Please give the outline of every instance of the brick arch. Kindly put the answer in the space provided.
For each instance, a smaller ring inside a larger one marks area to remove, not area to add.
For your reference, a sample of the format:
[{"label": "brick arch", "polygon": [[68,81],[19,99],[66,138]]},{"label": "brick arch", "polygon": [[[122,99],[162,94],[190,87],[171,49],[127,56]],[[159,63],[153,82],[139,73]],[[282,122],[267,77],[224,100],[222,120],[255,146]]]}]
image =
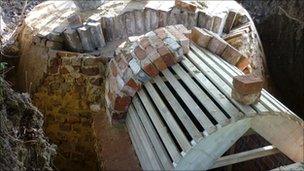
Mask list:
[{"label": "brick arch", "polygon": [[129,105],[131,102],[132,98],[138,90],[140,90],[142,84],[148,81],[152,78],[158,75],[160,71],[162,71],[175,64],[183,59],[183,55],[189,52],[189,40],[190,32],[182,25],[171,25],[173,26],[162,27],[141,36],[135,41],[131,42],[124,42],[116,51],[115,58],[111,59],[108,65],[108,71],[106,79],[105,98],[106,98],[107,112],[112,123],[124,119],[128,110]]}]

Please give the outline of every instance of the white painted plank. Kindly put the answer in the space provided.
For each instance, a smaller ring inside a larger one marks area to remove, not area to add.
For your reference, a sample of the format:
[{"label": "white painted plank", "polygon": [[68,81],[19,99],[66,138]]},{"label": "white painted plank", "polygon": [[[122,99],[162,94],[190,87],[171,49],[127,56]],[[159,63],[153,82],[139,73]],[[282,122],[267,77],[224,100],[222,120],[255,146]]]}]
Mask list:
[{"label": "white painted plank", "polygon": [[148,116],[138,97],[138,95],[135,95],[133,98],[133,104],[142,123],[150,139],[159,158],[162,164],[166,170],[171,170],[173,167],[172,163],[169,156],[160,139]]},{"label": "white painted plank", "polygon": [[168,126],[173,135],[182,149],[185,154],[191,147],[191,146],[185,135],[180,127],[163,101],[153,86],[150,82],[148,82],[144,85],[148,91],[148,93],[151,97],[156,106],[160,112],[160,114],[163,118]]},{"label": "white painted plank", "polygon": [[188,74],[188,73],[183,70],[179,64],[175,64],[177,65],[172,66],[172,68],[177,74],[181,79],[187,86],[190,90],[202,104],[212,116],[219,124],[219,125],[223,126],[227,125],[230,121],[229,120],[225,115],[204,92],[204,91],[200,89],[200,88],[191,78]]},{"label": "white painted plank", "polygon": [[146,154],[143,149],[143,144],[140,142],[138,134],[135,131],[134,126],[131,120],[129,114],[126,119],[126,123],[129,130],[130,136],[132,143],[135,148],[134,148],[140,162],[141,166],[143,170],[148,170],[152,168],[152,166]]},{"label": "white painted plank", "polygon": [[195,102],[192,98],[187,92],[184,88],[174,76],[167,68],[166,70],[162,71],[163,74],[170,84],[175,90],[180,97],[187,106],[192,113],[196,118],[201,125],[206,131],[206,133],[210,134],[216,130],[216,128],[204,113]]},{"label": "white painted plank", "polygon": [[221,167],[237,163],[239,163],[250,160],[267,156],[279,153],[280,151],[275,147],[271,145],[263,147],[260,148],[234,154],[226,156],[224,156],[218,159],[216,162],[210,169],[218,168]]},{"label": "white painted plank", "polygon": [[231,98],[231,87],[225,82],[212,70],[202,61],[191,51],[190,51],[187,56],[190,61],[205,75],[208,79],[212,81],[215,86],[227,97],[231,100],[234,105],[244,113],[247,115],[252,115],[256,114],[256,112],[252,107],[244,105],[242,105]]},{"label": "white painted plank", "polygon": [[244,116],[244,114],[237,109],[229,100],[226,96],[219,91],[204,75],[188,60],[190,59],[185,58],[181,63],[189,72],[200,84],[213,98],[225,111],[230,116],[233,121],[238,120]]},{"label": "white painted plank", "polygon": [[151,119],[165,146],[172,159],[175,164],[181,159],[181,155],[178,151],[178,150],[173,141],[167,130],[167,129],[162,121],[159,117],[157,112],[154,108],[147,96],[147,94],[143,91],[145,90],[141,90],[137,92],[147,112],[148,111],[149,111],[148,114]]},{"label": "white painted plank", "polygon": [[160,161],[157,155],[149,138],[148,137],[147,133],[143,127],[143,126],[138,117],[136,114],[136,112],[133,105],[131,104],[129,107],[129,113],[131,121],[133,124],[139,138],[143,146],[145,154],[146,154],[152,166],[149,170],[151,169],[154,170],[160,170],[164,169],[162,166]]},{"label": "white painted plank", "polygon": [[161,77],[160,76],[156,76],[154,79],[154,81],[164,96],[168,102],[172,107],[174,111],[189,133],[193,140],[197,143],[202,137],[202,135],[191,120],[190,118],[184,110],[183,108],[176,98],[174,96],[170,90],[165,84]]}]

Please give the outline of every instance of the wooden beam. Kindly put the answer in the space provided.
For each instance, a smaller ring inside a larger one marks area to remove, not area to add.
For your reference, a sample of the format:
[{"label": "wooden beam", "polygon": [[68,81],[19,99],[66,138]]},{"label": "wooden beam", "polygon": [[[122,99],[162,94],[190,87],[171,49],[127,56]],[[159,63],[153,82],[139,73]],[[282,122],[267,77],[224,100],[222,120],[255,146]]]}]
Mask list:
[{"label": "wooden beam", "polygon": [[226,156],[219,158],[215,163],[210,169],[212,169],[217,168],[242,162],[250,160],[267,156],[275,154],[281,152],[274,146],[270,145],[268,146],[267,146],[239,153]]}]

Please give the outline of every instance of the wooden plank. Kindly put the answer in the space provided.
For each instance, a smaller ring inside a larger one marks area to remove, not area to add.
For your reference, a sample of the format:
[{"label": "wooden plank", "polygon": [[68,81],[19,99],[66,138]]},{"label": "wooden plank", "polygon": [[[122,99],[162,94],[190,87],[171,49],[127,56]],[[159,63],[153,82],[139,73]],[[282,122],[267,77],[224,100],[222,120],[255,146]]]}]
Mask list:
[{"label": "wooden plank", "polygon": [[213,166],[216,161],[221,156],[250,128],[250,122],[252,118],[246,118],[229,124],[223,128],[219,128],[216,132],[203,139],[202,141],[189,151],[185,157],[180,161],[176,167],[176,170],[195,170],[199,169],[202,170],[206,170]]},{"label": "wooden plank", "polygon": [[242,105],[231,98],[231,87],[226,84],[228,83],[225,82],[202,61],[191,51],[190,51],[187,56],[190,61],[205,75],[208,79],[212,81],[215,86],[227,97],[231,100],[232,103],[240,110],[247,115],[249,114],[253,115],[257,113],[256,112],[252,107],[244,105]]},{"label": "wooden plank", "polygon": [[[233,79],[231,75],[226,71],[224,69],[228,68],[226,67],[222,67],[221,69],[221,66],[216,64],[214,61],[209,58],[209,56],[204,53],[195,46],[193,45],[191,45],[191,49],[193,49],[195,54],[207,65],[216,73],[231,87],[232,87],[232,83]],[[259,112],[268,112],[268,110],[266,108],[259,104],[261,102],[259,102],[255,105],[249,105],[251,106]],[[204,50],[204,52],[206,52],[208,51]],[[270,110],[271,110],[271,108],[267,108]],[[208,52],[210,54],[213,54],[209,52]]]},{"label": "wooden plank", "polygon": [[188,73],[183,70],[179,64],[175,64],[177,65],[172,66],[172,68],[177,74],[181,79],[187,86],[190,90],[196,97],[212,116],[218,123],[219,125],[224,126],[228,124],[229,122],[229,120],[225,115],[204,92],[204,91],[200,89],[200,88],[191,78],[188,74]]},{"label": "wooden plank", "polygon": [[152,168],[152,166],[148,158],[147,157],[146,153],[144,152],[142,143],[140,142],[138,134],[135,131],[134,125],[131,121],[129,114],[126,119],[126,123],[129,130],[131,140],[134,147],[136,153],[140,162],[141,166],[143,169],[144,170],[148,170]]},{"label": "wooden plank", "polygon": [[[219,57],[216,56],[210,52],[204,49],[201,49],[204,53],[216,63],[232,77],[235,76],[240,75],[244,75],[239,69],[232,65],[228,63]],[[262,95],[260,99],[260,102],[253,106],[256,108],[261,112],[267,112],[267,109],[270,109],[268,110],[279,112],[278,110],[281,109],[264,95],[263,90],[262,91]]]},{"label": "wooden plank", "polygon": [[151,97],[156,106],[160,112],[160,113],[168,126],[173,135],[182,149],[185,154],[191,147],[191,146],[185,135],[180,127],[165,104],[162,100],[160,96],[157,92],[153,86],[150,82],[148,82],[144,85],[148,91],[148,93]]},{"label": "wooden plank", "polygon": [[133,98],[133,104],[144,127],[150,139],[159,158],[164,168],[170,170],[174,167],[173,166],[169,156],[158,135],[149,118],[148,119],[148,115],[140,101],[137,94]]},{"label": "wooden plank", "polygon": [[202,137],[202,135],[191,120],[190,118],[184,110],[182,106],[180,105],[178,101],[174,96],[170,90],[165,84],[161,77],[160,76],[156,76],[154,79],[154,81],[168,102],[172,107],[174,111],[189,133],[193,140],[197,143]]},{"label": "wooden plank", "polygon": [[147,112],[148,111],[149,111],[148,114],[152,121],[156,129],[160,136],[160,137],[173,161],[173,165],[174,164],[178,163],[181,158],[181,154],[178,151],[177,147],[176,147],[174,142],[168,132],[164,124],[160,118],[156,110],[148,98],[146,92],[145,94],[144,90],[141,90],[137,92]]},{"label": "wooden plank", "polygon": [[216,131],[216,128],[204,113],[195,102],[192,98],[187,92],[184,88],[174,76],[167,68],[166,70],[162,71],[163,74],[170,84],[176,91],[177,93],[183,101],[187,106],[192,113],[196,118],[197,120],[205,130],[205,135],[210,134],[215,131]]},{"label": "wooden plank", "polygon": [[225,166],[230,165],[237,163],[239,163],[250,160],[263,157],[268,156],[279,153],[280,151],[275,147],[271,145],[267,146],[239,153],[221,157],[216,162],[210,169],[213,169]]},{"label": "wooden plank", "polygon": [[189,72],[200,84],[213,98],[225,111],[230,116],[233,121],[237,120],[243,117],[245,115],[237,109],[222,92],[215,87],[210,80],[209,80],[188,60],[190,59],[184,58],[185,59],[181,62],[182,64]]},{"label": "wooden plank", "polygon": [[137,115],[133,105],[131,104],[129,107],[129,112],[130,118],[134,126],[135,130],[136,131],[140,141],[141,141],[144,149],[144,151],[148,158],[152,166],[150,169],[155,170],[160,170],[164,169],[162,166],[160,161],[157,155],[149,138],[148,137],[147,133],[144,128]]}]

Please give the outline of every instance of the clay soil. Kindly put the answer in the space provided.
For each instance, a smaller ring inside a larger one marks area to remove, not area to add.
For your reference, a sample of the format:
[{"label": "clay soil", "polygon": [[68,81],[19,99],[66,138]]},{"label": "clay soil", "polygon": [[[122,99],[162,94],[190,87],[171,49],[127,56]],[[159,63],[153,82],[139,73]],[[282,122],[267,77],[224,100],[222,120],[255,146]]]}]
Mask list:
[{"label": "clay soil", "polygon": [[97,152],[101,159],[102,170],[142,170],[140,166],[139,162],[134,150],[125,124],[122,124],[116,127],[111,126],[106,115],[104,111],[100,113],[95,115],[94,122],[94,129],[96,134],[98,147],[99,151]]}]

